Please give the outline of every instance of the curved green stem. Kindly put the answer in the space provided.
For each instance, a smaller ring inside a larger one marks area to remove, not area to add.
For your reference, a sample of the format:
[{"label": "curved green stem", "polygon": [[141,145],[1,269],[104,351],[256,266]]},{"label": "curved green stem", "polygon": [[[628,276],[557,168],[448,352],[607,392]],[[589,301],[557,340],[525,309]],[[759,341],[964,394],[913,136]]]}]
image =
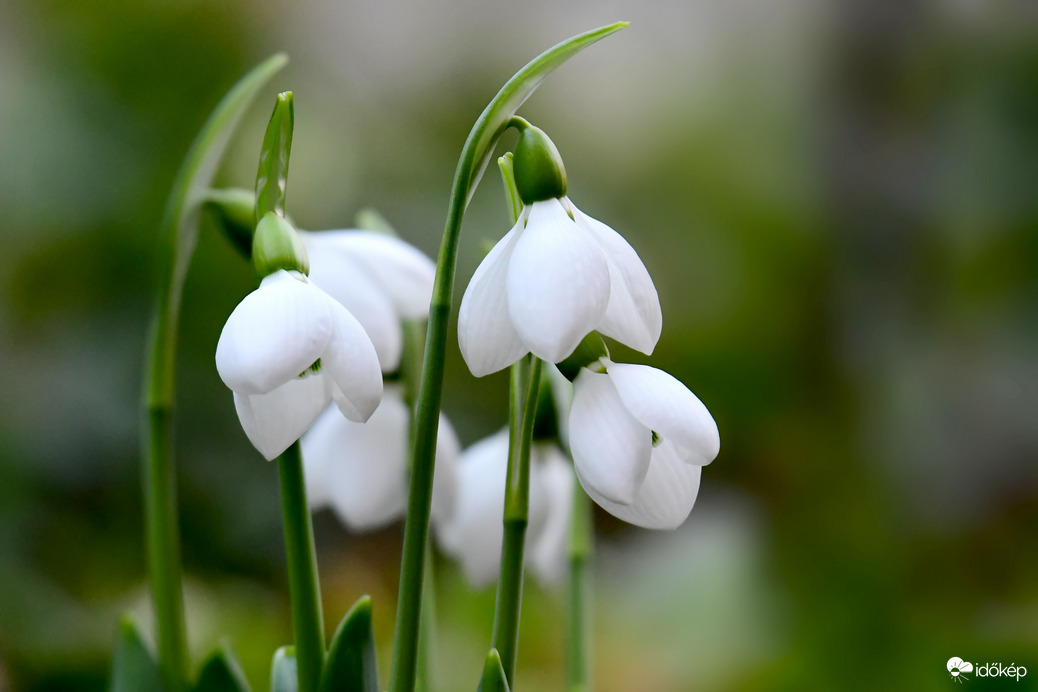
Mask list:
[{"label": "curved green stem", "polygon": [[317,692],[325,653],[324,630],[311,516],[307,500],[299,442],[294,442],[277,460],[280,482],[282,511],[298,678],[299,692]]},{"label": "curved green stem", "polygon": [[590,648],[588,637],[591,610],[588,598],[590,594],[589,577],[586,568],[593,551],[593,532],[590,500],[580,485],[575,480],[572,511],[570,542],[569,605],[568,670],[569,692],[592,692],[589,668]]},{"label": "curved green stem", "polygon": [[420,388],[416,410],[412,470],[403,548],[390,691],[395,692],[412,692],[415,686],[425,555],[428,535],[436,438],[441,404],[446,342],[456,268],[457,250],[463,216],[469,200],[510,118],[548,74],[585,47],[627,26],[622,22],[576,36],[541,54],[512,77],[502,88],[476,121],[464,145],[454,179],[436,271]]},{"label": "curved green stem", "polygon": [[504,532],[491,647],[499,652],[503,669],[511,688],[515,687],[514,673],[517,655],[524,566],[525,536],[528,523],[529,505],[530,450],[540,382],[541,360],[531,356],[529,367],[524,367],[521,361],[512,367],[512,385],[509,453],[503,521]]}]

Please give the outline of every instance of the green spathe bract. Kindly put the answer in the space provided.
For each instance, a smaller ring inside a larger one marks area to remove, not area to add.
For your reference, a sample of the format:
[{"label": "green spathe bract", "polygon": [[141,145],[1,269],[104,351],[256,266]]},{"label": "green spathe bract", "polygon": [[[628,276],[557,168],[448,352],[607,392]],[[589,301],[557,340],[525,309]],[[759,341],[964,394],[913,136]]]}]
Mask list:
[{"label": "green spathe bract", "polygon": [[287,220],[271,210],[263,216],[257,225],[252,246],[252,261],[256,277],[260,279],[280,270],[297,271],[303,274],[309,274],[309,259],[305,248],[297,232]]},{"label": "green spathe bract", "polygon": [[265,133],[260,156],[256,182],[256,207],[257,221],[270,211],[280,216],[285,216],[285,199],[287,192],[287,180],[294,126],[294,105],[292,91],[279,93]]},{"label": "green spathe bract", "polygon": [[425,552],[428,534],[436,437],[441,403],[446,343],[460,229],[465,209],[502,133],[517,110],[549,73],[579,52],[601,39],[626,27],[625,21],[587,32],[566,40],[537,57],[508,80],[477,120],[464,145],[455,176],[439,257],[430,310],[429,325],[415,420],[414,454],[402,559],[391,684],[391,692],[411,692],[414,688],[417,671],[418,637]]},{"label": "green spathe bract", "polygon": [[172,413],[174,405],[177,333],[183,284],[197,239],[202,204],[220,159],[248,106],[271,77],[287,63],[286,55],[279,54],[267,59],[239,81],[218,104],[196,137],[179,170],[168,200],[160,231],[160,252],[156,302],[147,346],[143,398],[145,417],[142,464],[145,495],[145,518],[151,586],[155,606],[159,664],[167,692],[179,692],[186,687],[186,641],[181,584],[181,571],[172,461]]},{"label": "green spathe bract", "polygon": [[516,188],[523,203],[528,205],[540,201],[564,197],[567,191],[567,179],[562,159],[554,143],[541,129],[516,118],[512,122],[521,121],[521,133],[515,149],[514,158],[514,172]]}]

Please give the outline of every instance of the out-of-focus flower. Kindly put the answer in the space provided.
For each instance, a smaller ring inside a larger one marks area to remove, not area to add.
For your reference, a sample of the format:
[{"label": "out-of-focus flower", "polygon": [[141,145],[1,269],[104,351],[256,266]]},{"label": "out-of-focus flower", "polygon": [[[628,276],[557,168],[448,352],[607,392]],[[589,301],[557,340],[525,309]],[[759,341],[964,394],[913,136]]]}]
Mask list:
[{"label": "out-of-focus flower", "polygon": [[298,232],[310,258],[310,280],[349,310],[365,329],[374,345],[383,371],[392,373],[399,364],[402,347],[402,320],[427,319],[436,265],[418,249],[392,235],[362,230]]},{"label": "out-of-focus flower", "polygon": [[297,440],[333,398],[342,414],[355,421],[366,421],[378,406],[382,393],[382,379],[376,352],[365,330],[349,311],[308,280],[303,273],[281,269],[264,277],[259,288],[250,294],[231,313],[220,336],[216,353],[216,367],[224,383],[233,391],[236,410],[247,437],[266,459],[274,459]]},{"label": "out-of-focus flower", "polygon": [[[503,533],[504,494],[507,469],[508,431],[504,430],[475,444],[463,452],[458,464],[458,497],[453,517],[437,527],[437,539],[442,549],[459,560],[467,580],[475,586],[482,586],[493,580],[499,572]],[[556,583],[565,571],[572,503],[573,477],[570,465],[555,443],[535,441],[531,448],[529,511],[526,538],[526,561],[538,578],[547,583]]]},{"label": "out-of-focus flower", "polygon": [[[381,404],[366,423],[360,424],[344,419],[334,407],[329,407],[300,440],[309,502],[313,510],[329,505],[345,524],[353,530],[369,530],[385,525],[403,515],[407,503],[410,452],[409,435],[410,416],[398,385],[388,385]],[[449,518],[455,508],[457,491],[457,463],[460,447],[453,429],[448,420],[441,415],[437,438],[431,519],[438,525]]]},{"label": "out-of-focus flower", "polygon": [[716,424],[707,409],[693,393],[673,376],[650,366],[614,363],[603,357],[600,362],[606,372],[583,369],[574,382],[574,395],[569,421],[570,444],[577,476],[585,490],[600,506],[621,519],[644,528],[665,529],[676,528],[688,517],[697,496],[702,466],[710,463],[719,453],[719,434]]},{"label": "out-of-focus flower", "polygon": [[657,293],[650,276],[634,249],[615,230],[577,210],[566,195],[566,176],[556,148],[542,131],[526,124],[515,152],[515,183],[524,205],[515,226],[498,242],[476,270],[464,294],[460,308],[458,328],[461,351],[473,375],[480,376],[501,370],[529,352],[553,364],[567,357],[587,333],[596,330],[647,354],[653,350],[661,332],[662,316]]}]

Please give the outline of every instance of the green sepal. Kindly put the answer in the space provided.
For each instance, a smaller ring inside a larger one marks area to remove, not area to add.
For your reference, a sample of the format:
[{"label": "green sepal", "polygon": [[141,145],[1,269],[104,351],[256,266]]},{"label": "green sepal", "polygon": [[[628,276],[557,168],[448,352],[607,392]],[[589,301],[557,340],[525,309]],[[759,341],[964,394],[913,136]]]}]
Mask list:
[{"label": "green sepal", "polygon": [[379,692],[375,646],[372,630],[371,615],[372,602],[370,596],[364,595],[358,601],[343,618],[334,636],[326,658],[319,686],[319,692]]},{"label": "green sepal", "polygon": [[202,666],[192,692],[251,692],[251,688],[239,663],[229,649],[222,647],[212,653]]},{"label": "green sepal", "polygon": [[564,197],[567,191],[567,178],[561,155],[553,142],[541,129],[531,125],[516,117],[513,122],[522,122],[520,136],[514,152],[514,173],[517,192],[524,204]]},{"label": "green sepal", "polygon": [[125,616],[120,623],[119,636],[113,660],[112,673],[108,692],[163,692],[163,687],[158,664],[145,644],[136,625],[130,616]]},{"label": "green sepal", "polygon": [[298,692],[298,672],[294,646],[283,646],[277,650],[273,656],[271,674],[271,692]]},{"label": "green sepal", "polygon": [[254,232],[256,227],[256,208],[254,191],[241,188],[208,189],[204,202],[204,208],[214,214],[227,237],[238,251],[246,258],[250,258]]},{"label": "green sepal", "polygon": [[502,88],[478,118],[463,149],[463,153],[459,164],[457,180],[466,192],[465,202],[470,198],[488,164],[495,145],[517,110],[549,74],[579,52],[599,40],[628,26],[629,22],[620,22],[589,31],[566,40],[541,54],[516,73]]},{"label": "green sepal", "polygon": [[179,319],[181,290],[197,240],[202,201],[210,185],[220,159],[246,110],[261,89],[289,60],[284,54],[277,54],[267,59],[242,78],[217,105],[196,137],[179,170],[169,196],[161,227],[158,287],[158,310],[153,320],[149,351],[146,402],[149,407],[172,407],[174,397],[176,325]]},{"label": "green sepal", "polygon": [[500,656],[497,650],[492,648],[486,657],[483,672],[476,692],[509,692],[510,688],[501,662]]},{"label": "green sepal", "polygon": [[590,332],[578,345],[574,351],[565,359],[557,364],[559,371],[571,382],[575,380],[582,368],[588,368],[601,358],[609,358],[609,351],[602,337],[596,332]]},{"label": "green sepal", "polygon": [[294,125],[294,114],[293,95],[291,91],[278,94],[272,114],[263,139],[256,181],[256,222],[269,212],[273,212],[281,216],[285,216],[285,200],[287,189],[287,180]]},{"label": "green sepal", "polygon": [[296,271],[309,274],[309,261],[307,252],[300,237],[289,221],[274,212],[267,212],[258,223],[252,245],[252,261],[256,277],[259,280],[279,270]]}]

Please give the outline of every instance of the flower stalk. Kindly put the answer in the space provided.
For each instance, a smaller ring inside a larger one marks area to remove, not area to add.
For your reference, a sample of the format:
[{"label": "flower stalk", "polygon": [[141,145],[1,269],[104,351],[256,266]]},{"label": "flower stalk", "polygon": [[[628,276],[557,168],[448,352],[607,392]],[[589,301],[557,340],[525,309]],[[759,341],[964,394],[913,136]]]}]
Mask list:
[{"label": "flower stalk", "polygon": [[590,655],[590,643],[587,636],[591,629],[590,625],[591,613],[589,574],[586,569],[593,552],[593,529],[590,499],[578,482],[574,484],[573,503],[569,553],[570,560],[569,581],[569,607],[567,667],[569,692],[591,692],[592,686],[589,667]]},{"label": "flower stalk", "polygon": [[390,688],[391,692],[410,692],[414,690],[417,668],[419,628],[425,560],[428,535],[436,438],[441,405],[446,345],[461,224],[470,198],[509,119],[549,73],[587,46],[627,26],[624,21],[573,37],[541,54],[518,72],[506,83],[478,118],[463,147],[454,179],[439,256],[429,315],[429,324],[415,419],[414,452],[402,557],[397,616]]}]

